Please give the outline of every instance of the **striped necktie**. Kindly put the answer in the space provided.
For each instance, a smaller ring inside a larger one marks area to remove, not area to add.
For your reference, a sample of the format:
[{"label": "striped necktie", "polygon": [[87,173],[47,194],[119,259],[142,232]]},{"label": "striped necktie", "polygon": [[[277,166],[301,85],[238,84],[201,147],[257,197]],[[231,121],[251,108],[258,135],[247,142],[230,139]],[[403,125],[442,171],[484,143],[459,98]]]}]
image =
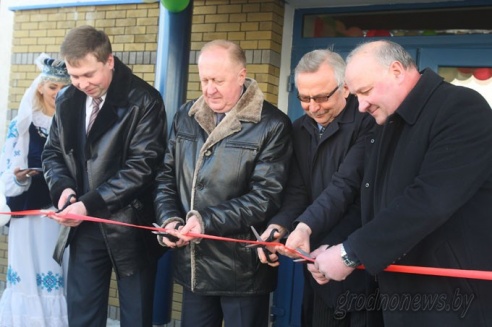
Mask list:
[{"label": "striped necktie", "polygon": [[225,116],[225,113],[218,113],[214,114],[216,115],[216,125],[218,125]]},{"label": "striped necktie", "polygon": [[100,110],[100,105],[102,102],[102,98],[93,98],[92,103],[92,108],[93,108],[90,116],[89,121],[87,128],[87,134],[88,134]]}]

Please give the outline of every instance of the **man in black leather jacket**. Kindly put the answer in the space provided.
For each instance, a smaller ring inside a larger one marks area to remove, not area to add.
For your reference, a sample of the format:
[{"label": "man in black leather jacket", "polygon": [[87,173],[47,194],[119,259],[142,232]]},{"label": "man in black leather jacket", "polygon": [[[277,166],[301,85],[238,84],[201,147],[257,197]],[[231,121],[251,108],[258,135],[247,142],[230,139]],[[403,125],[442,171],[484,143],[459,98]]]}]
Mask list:
[{"label": "man in black leather jacket", "polygon": [[[291,155],[291,123],[288,117],[278,109],[264,100],[264,96],[255,80],[246,77],[245,56],[243,50],[231,41],[217,40],[205,45],[199,56],[198,65],[203,95],[181,107],[175,116],[163,167],[157,178],[156,210],[160,224],[168,229],[174,229],[178,223],[186,224],[173,234],[181,238],[175,243],[166,237],[158,239],[163,245],[176,248],[175,280],[184,287],[181,327],[221,326],[224,319],[225,326],[243,327],[248,326],[262,327],[268,325],[269,294],[275,287],[276,269],[260,263],[255,250],[241,243],[224,242],[187,237],[186,232],[201,233],[241,239],[255,239],[249,227],[264,228],[266,223],[280,207],[282,192],[287,179],[287,170]],[[220,121],[222,112],[226,116]]]},{"label": "man in black leather jacket", "polygon": [[[43,167],[53,201],[62,209],[71,194],[76,195],[56,219],[64,226],[60,235],[54,257],[60,262],[65,247],[70,243],[70,255],[68,273],[67,300],[70,327],[106,326],[108,297],[112,268],[117,276],[121,315],[121,327],[152,326],[152,307],[156,262],[161,252],[151,233],[133,228],[67,219],[62,216],[67,213],[94,216],[131,224],[150,225],[155,221],[152,193],[156,167],[162,160],[166,139],[166,117],[162,98],[156,90],[144,81],[132,74],[131,70],[112,54],[111,45],[106,34],[89,26],[83,26],[70,30],[61,47],[61,53],[66,62],[72,85],[62,90],[56,101],[56,113],[43,155]],[[93,99],[100,99],[99,111],[93,120]]]}]

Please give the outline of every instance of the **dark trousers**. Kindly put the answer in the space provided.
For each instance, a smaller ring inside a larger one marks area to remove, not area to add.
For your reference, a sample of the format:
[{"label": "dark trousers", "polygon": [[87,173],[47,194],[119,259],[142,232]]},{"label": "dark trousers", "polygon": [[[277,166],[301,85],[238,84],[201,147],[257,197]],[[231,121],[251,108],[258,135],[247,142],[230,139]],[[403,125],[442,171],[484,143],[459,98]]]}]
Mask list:
[{"label": "dark trousers", "polygon": [[345,312],[343,318],[336,314],[334,309],[327,306],[321,297],[317,296],[314,292],[313,304],[312,323],[311,327],[324,327],[328,326],[333,327],[364,327],[368,326],[367,321],[367,311],[361,311]]},{"label": "dark trousers", "polygon": [[269,315],[269,294],[250,296],[207,296],[194,293],[186,289],[183,289],[183,301],[181,323],[181,327],[221,327],[224,320],[224,327],[267,327]]},{"label": "dark trousers", "polygon": [[[112,263],[109,256],[107,247],[97,223],[84,222],[78,227],[70,246],[70,252],[67,289],[67,303],[69,323],[70,327],[105,327],[107,323],[107,310],[112,268]],[[152,319],[153,297],[156,266],[155,263],[130,276],[119,279],[117,283],[120,305],[120,317],[121,327],[152,327]]]}]

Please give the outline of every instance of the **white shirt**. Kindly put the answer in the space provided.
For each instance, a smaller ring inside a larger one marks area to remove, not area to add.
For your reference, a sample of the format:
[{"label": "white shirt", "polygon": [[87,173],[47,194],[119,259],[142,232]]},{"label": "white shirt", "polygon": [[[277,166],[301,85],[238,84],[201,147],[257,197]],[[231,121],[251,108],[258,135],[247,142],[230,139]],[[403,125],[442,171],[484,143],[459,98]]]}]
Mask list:
[{"label": "white shirt", "polygon": [[[85,122],[86,132],[88,126],[91,114],[93,110],[92,104],[93,98],[88,96],[86,96],[86,113]],[[107,93],[101,97],[102,101],[101,100],[100,108],[102,108],[103,104],[104,104]]]}]

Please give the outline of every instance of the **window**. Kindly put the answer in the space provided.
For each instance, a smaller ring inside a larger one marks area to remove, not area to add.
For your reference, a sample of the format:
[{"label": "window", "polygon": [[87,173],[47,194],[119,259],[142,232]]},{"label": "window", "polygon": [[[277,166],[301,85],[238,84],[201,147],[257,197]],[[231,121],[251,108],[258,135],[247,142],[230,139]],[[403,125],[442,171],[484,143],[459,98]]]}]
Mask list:
[{"label": "window", "polygon": [[311,38],[322,37],[360,37],[383,36],[423,36],[469,34],[492,34],[492,7],[474,7],[472,8],[463,8],[395,11],[333,14],[306,14],[303,18],[303,37]]}]

